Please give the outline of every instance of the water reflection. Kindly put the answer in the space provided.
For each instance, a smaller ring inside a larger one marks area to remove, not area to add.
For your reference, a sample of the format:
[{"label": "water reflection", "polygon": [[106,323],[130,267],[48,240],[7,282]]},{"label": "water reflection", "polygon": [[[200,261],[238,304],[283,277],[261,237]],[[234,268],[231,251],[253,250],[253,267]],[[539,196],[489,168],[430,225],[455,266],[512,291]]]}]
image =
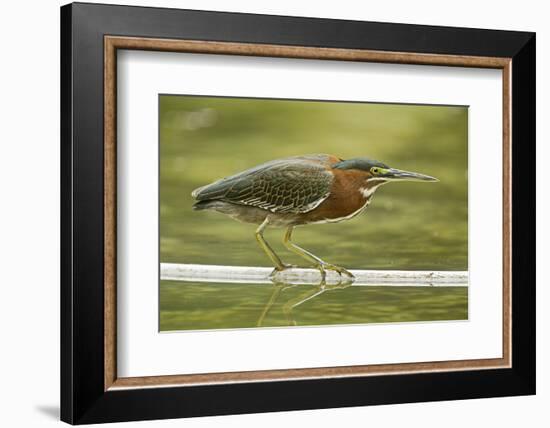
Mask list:
[{"label": "water reflection", "polygon": [[287,283],[280,281],[274,281],[273,291],[270,298],[260,316],[256,325],[257,327],[261,327],[265,318],[274,305],[279,299],[283,301],[282,310],[289,326],[294,326],[298,325],[292,313],[293,309],[306,302],[319,296],[327,291],[346,288],[352,285],[353,281],[350,279],[343,280],[334,284],[327,284],[326,279],[322,279],[319,283],[312,288],[308,289],[305,293],[301,293],[297,296],[289,297],[285,298],[282,294],[289,289],[300,286],[300,284]]},{"label": "water reflection", "polygon": [[160,331],[208,330],[277,327],[311,326],[449,320],[463,320],[468,318],[468,287],[464,284],[432,286],[428,283],[400,285],[383,283],[365,285],[359,280],[353,283],[333,281],[329,278],[327,282],[281,281],[276,283],[200,281],[196,280],[178,281],[162,280],[160,287]]}]

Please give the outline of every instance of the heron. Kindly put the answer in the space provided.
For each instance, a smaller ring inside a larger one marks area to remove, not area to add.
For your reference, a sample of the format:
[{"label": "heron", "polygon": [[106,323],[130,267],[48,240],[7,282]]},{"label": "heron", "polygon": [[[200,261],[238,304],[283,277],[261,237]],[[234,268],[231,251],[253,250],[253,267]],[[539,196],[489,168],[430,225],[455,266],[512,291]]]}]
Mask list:
[{"label": "heron", "polygon": [[292,234],[295,227],[313,224],[336,223],[352,219],[366,210],[378,188],[388,183],[398,181],[415,181],[434,182],[439,180],[428,175],[393,168],[382,162],[365,157],[345,159],[329,154],[311,154],[272,160],[198,188],[191,193],[195,201],[193,210],[209,210],[221,213],[239,221],[258,225],[254,235],[258,243],[274,265],[271,276],[296,266],[284,264],[263,236],[267,227],[286,228],[282,242],[287,249],[311,263],[320,273],[323,281],[328,270],[353,279],[352,273],[342,267],[326,262],[311,252],[292,242]]}]

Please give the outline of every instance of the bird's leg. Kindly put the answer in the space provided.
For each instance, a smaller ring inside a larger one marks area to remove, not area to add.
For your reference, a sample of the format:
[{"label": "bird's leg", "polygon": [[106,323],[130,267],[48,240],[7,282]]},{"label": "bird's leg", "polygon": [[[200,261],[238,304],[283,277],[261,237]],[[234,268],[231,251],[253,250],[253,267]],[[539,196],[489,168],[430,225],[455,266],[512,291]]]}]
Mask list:
[{"label": "bird's leg", "polygon": [[291,239],[293,230],[293,226],[289,226],[287,230],[283,239],[284,245],[291,251],[302,257],[307,260],[314,263],[314,266],[320,271],[323,282],[326,277],[326,270],[332,270],[337,272],[341,276],[342,274],[347,276],[350,278],[354,278],[353,274],[344,268],[324,262],[324,261],[310,252],[300,247],[292,242]]},{"label": "bird's leg", "polygon": [[275,269],[273,271],[270,275],[270,277],[275,275],[276,273],[292,267],[284,264],[279,257],[270,246],[267,242],[263,236],[263,232],[269,223],[269,217],[266,217],[262,224],[256,229],[255,235],[256,239],[261,247],[273,263],[275,265]]}]

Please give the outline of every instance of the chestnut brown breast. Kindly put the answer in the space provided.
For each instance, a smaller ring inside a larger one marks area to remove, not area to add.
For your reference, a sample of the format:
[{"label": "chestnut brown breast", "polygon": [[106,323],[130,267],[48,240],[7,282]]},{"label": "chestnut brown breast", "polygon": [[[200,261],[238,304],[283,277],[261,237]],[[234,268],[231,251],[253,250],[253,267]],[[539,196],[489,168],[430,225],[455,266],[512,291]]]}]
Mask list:
[{"label": "chestnut brown breast", "polygon": [[361,192],[361,188],[367,187],[366,181],[368,173],[356,170],[347,170],[333,169],[334,178],[329,197],[313,210],[303,215],[304,224],[313,222],[332,221],[348,218],[363,208],[372,196],[367,197]]}]

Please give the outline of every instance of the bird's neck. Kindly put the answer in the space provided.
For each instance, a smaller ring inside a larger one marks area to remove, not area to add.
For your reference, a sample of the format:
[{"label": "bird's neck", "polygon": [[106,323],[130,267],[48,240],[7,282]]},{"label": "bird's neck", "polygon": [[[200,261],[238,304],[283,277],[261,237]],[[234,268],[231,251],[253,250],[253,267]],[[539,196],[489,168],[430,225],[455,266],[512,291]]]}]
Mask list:
[{"label": "bird's neck", "polygon": [[386,183],[386,181],[379,180],[373,181],[369,180],[365,185],[360,187],[359,190],[363,196],[364,198],[369,199],[373,196],[377,189],[382,185]]}]

